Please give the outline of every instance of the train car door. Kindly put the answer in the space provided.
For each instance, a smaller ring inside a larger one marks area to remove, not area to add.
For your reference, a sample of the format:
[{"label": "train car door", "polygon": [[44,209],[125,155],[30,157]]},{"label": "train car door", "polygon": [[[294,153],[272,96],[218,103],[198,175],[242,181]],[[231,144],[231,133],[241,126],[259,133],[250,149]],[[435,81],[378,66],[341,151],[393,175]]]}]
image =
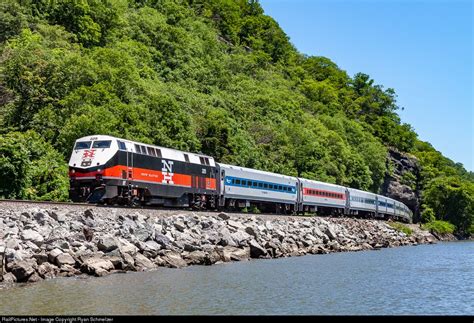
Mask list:
[{"label": "train car door", "polygon": [[346,215],[350,214],[350,206],[351,208],[350,201],[350,192],[346,187],[345,192],[345,196],[346,200],[345,203],[345,207],[344,211]]},{"label": "train car door", "polygon": [[131,148],[127,149],[127,165],[126,178],[129,183],[133,180],[133,172],[134,158],[134,154]]},{"label": "train car door", "polygon": [[[225,170],[223,169],[220,170],[219,179],[219,185],[218,189],[219,199],[219,206],[223,207],[224,205],[225,207],[225,198],[224,194],[225,190]],[[219,170],[220,168],[221,167],[216,168]]]},{"label": "train car door", "polygon": [[375,216],[378,217],[379,204],[379,200],[377,194],[375,197],[376,205]]}]

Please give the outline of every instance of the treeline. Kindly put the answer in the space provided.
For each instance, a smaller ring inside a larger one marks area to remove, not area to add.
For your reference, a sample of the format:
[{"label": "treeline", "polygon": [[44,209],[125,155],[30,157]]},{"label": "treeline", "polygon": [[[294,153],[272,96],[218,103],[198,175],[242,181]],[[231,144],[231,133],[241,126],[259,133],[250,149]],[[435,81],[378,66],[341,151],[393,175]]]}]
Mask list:
[{"label": "treeline", "polygon": [[459,232],[472,231],[474,207],[474,175],[445,157],[428,144],[419,140],[410,125],[402,123],[398,115],[395,90],[376,84],[367,74],[359,73],[351,77],[328,58],[303,55],[294,48],[286,35],[272,18],[265,15],[257,0],[5,0],[0,3],[0,130],[0,197],[66,200],[68,194],[67,161],[75,139],[92,134],[108,134],[149,143],[212,155],[219,161],[344,185],[379,192],[389,168],[386,161],[388,146],[418,156],[422,167],[421,184],[424,220],[447,220],[456,225]]}]

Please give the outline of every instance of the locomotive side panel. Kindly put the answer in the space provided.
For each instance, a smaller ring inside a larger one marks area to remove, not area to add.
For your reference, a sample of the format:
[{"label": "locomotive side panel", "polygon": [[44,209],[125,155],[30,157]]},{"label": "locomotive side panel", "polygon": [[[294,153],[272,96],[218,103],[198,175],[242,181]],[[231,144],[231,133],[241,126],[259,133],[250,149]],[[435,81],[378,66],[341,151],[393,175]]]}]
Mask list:
[{"label": "locomotive side panel", "polygon": [[[175,199],[185,197],[179,203],[187,206],[186,195],[191,194],[200,194],[199,201],[206,200],[206,195],[214,196],[217,192],[216,167],[213,159],[207,156],[181,152],[175,150],[132,142],[108,136],[92,136],[77,140],[75,148],[83,148],[83,155],[91,159],[86,163],[80,160],[81,153],[79,149],[75,149],[70,160],[71,198],[83,198],[99,188],[103,189],[103,194],[100,199],[130,198],[138,196],[142,202],[151,200],[160,201],[156,198],[171,198]],[[105,138],[109,143],[107,148],[92,150],[86,148],[97,146],[96,142],[102,142]]]}]

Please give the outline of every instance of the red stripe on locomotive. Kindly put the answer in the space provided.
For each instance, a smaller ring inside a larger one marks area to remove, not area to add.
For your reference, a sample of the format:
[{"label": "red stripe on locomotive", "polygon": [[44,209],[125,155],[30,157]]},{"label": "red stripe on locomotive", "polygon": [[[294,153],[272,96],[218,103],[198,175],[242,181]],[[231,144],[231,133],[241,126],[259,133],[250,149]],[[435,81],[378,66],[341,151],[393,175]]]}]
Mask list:
[{"label": "red stripe on locomotive", "polygon": [[[155,170],[133,167],[129,167],[121,165],[116,165],[99,171],[95,171],[84,173],[70,171],[69,175],[78,179],[90,177],[96,177],[97,175],[101,175],[105,178],[110,178],[142,181],[162,184],[177,185],[187,187],[198,187],[197,185],[192,185],[192,175],[181,174],[177,173],[169,173]],[[216,179],[206,177],[194,176],[198,184],[200,180],[204,183],[199,187],[210,190],[216,190]]]}]

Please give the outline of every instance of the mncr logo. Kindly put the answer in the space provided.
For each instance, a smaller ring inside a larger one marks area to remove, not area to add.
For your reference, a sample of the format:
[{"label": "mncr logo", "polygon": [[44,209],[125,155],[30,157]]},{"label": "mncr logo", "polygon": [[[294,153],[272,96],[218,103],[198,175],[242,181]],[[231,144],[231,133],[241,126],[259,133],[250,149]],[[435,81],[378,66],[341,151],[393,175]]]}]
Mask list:
[{"label": "mncr logo", "polygon": [[84,159],[85,158],[94,158],[95,150],[93,149],[89,150],[84,150],[82,158]]}]

